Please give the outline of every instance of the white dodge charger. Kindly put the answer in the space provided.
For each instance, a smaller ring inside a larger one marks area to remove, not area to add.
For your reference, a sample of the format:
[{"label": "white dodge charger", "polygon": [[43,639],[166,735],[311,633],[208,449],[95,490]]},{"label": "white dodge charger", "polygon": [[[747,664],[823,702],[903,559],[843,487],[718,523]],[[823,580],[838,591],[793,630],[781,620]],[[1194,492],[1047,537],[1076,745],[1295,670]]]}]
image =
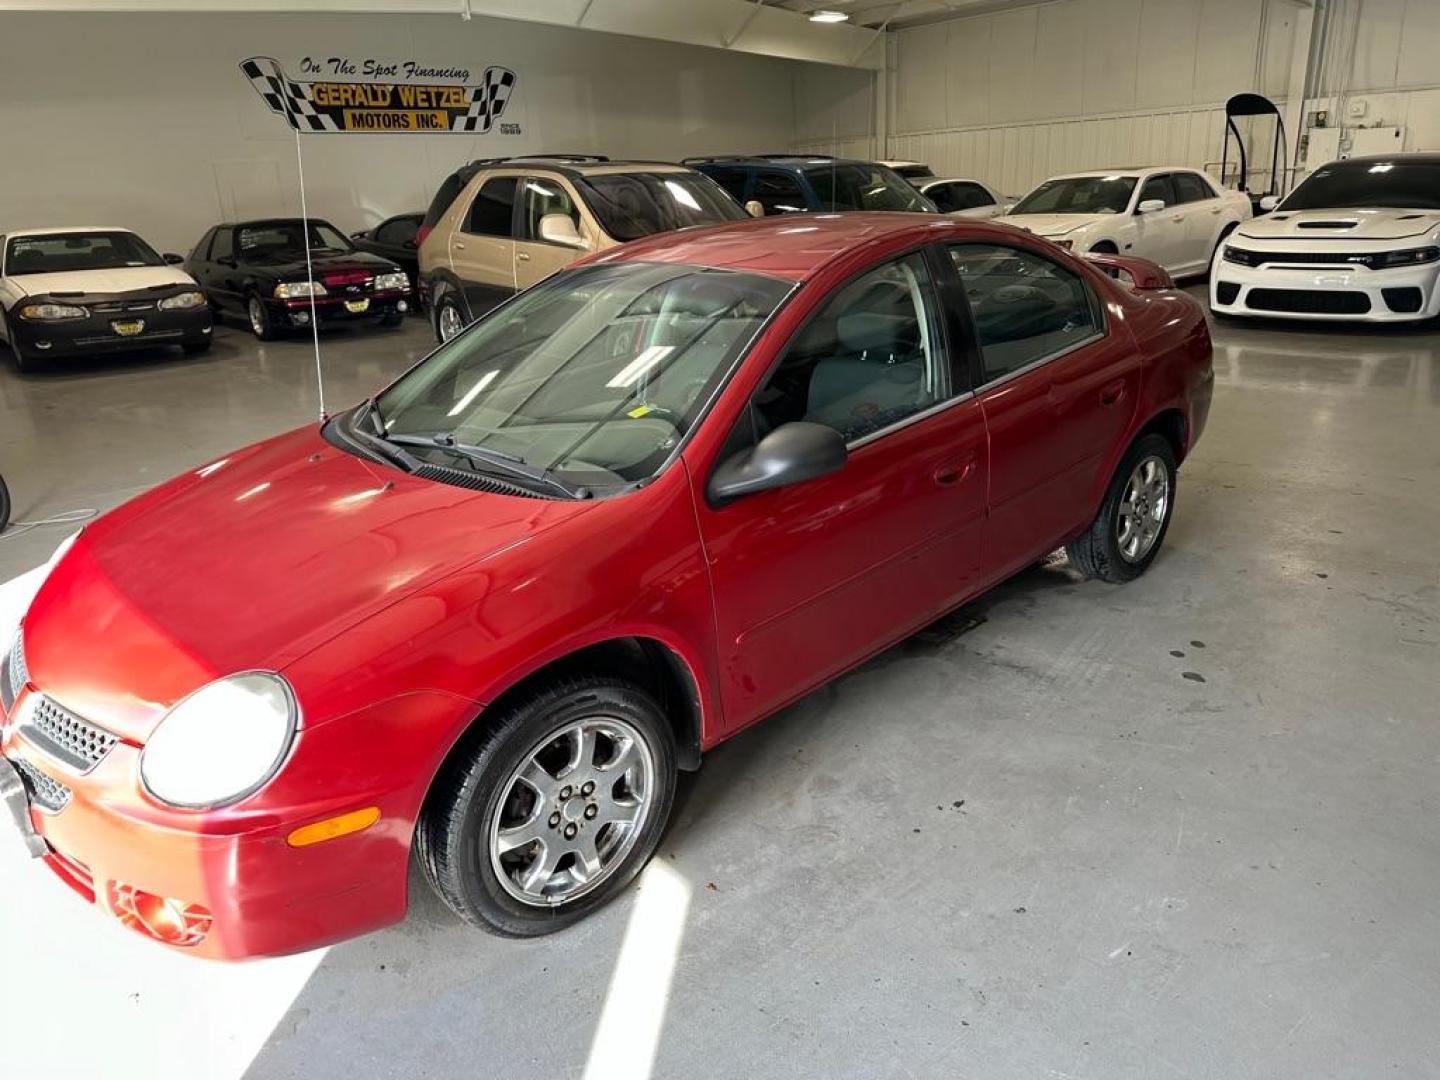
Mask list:
[{"label": "white dodge charger", "polygon": [[1176,277],[1205,273],[1220,240],[1253,214],[1249,198],[1243,193],[1218,188],[1205,173],[1182,167],[1149,167],[1103,170],[1060,176],[1047,180],[1017,203],[1009,214],[995,220],[1026,229],[1079,254],[1118,254],[1138,256],[1159,264]]},{"label": "white dodge charger", "polygon": [[1270,213],[1237,229],[1216,254],[1211,276],[1211,305],[1218,314],[1324,320],[1413,321],[1440,315],[1440,153],[1344,159],[1318,168]]}]

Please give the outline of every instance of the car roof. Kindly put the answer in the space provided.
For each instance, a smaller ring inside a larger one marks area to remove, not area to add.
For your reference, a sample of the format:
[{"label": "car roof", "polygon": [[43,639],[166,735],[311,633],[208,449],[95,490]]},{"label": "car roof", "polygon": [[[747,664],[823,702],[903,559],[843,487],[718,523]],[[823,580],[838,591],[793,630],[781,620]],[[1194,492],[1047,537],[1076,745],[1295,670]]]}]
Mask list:
[{"label": "car roof", "polygon": [[318,223],[336,227],[328,219],[312,215],[308,219],[297,216],[282,216],[221,222],[216,227],[232,228],[249,227],[267,225],[278,225],[301,224],[307,221],[312,224]]},{"label": "car roof", "polygon": [[799,282],[811,278],[836,259],[866,244],[883,241],[920,243],[949,236],[964,237],[976,224],[934,214],[899,212],[793,213],[658,234],[615,248],[595,257],[593,262],[638,261],[674,263],[756,273]]},{"label": "car roof", "polygon": [[1047,179],[1065,179],[1108,176],[1115,175],[1133,175],[1143,177],[1158,173],[1181,172],[1203,172],[1202,169],[1186,165],[1146,165],[1138,166],[1130,165],[1057,174]]},{"label": "car roof", "polygon": [[876,164],[862,159],[839,158],[823,155],[783,154],[742,155],[736,154],[683,158],[683,164],[690,166],[706,164],[746,167],[772,167],[801,169],[812,166],[847,165],[857,164],[862,165]]},{"label": "car roof", "polygon": [[103,232],[121,232],[133,234],[133,230],[118,226],[70,226],[68,227],[53,227],[31,228],[8,230],[0,229],[0,233],[10,238],[86,233]]},{"label": "car roof", "polygon": [[673,162],[641,160],[613,160],[597,156],[589,158],[579,155],[522,155],[511,157],[473,160],[454,171],[466,182],[480,172],[490,170],[531,170],[539,172],[552,172],[569,178],[642,172],[661,172],[684,173],[694,171],[690,166]]},{"label": "car roof", "polygon": [[960,182],[978,184],[982,186],[987,186],[983,182],[971,177],[947,176],[939,176],[935,177],[918,177],[913,179],[912,183],[924,190],[924,189],[938,184]]},{"label": "car roof", "polygon": [[1396,162],[1403,163],[1440,165],[1440,152],[1411,152],[1351,157],[1325,163],[1327,165],[1370,165]]}]

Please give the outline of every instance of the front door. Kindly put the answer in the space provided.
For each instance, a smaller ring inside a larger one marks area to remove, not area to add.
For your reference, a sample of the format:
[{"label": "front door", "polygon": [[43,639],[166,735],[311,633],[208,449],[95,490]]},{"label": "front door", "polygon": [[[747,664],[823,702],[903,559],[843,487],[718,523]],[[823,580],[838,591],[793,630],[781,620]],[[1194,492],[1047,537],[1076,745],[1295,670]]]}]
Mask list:
[{"label": "front door", "polygon": [[541,239],[540,222],[545,216],[555,214],[569,217],[579,234],[585,227],[576,196],[564,181],[552,177],[526,176],[520,185],[519,218],[515,247],[515,288],[520,291],[544,279],[587,253],[584,249],[557,244]]},{"label": "front door", "polygon": [[948,247],[965,292],[982,356],[978,398],[984,411],[990,450],[988,510],[985,544],[985,575],[990,579],[1025,566],[1053,548],[1091,518],[1095,472],[1127,428],[1139,393],[1140,363],[1135,350],[1121,335],[1107,333],[1098,299],[1078,272],[1036,252],[999,244],[967,243]]},{"label": "front door", "polygon": [[1165,204],[1163,208],[1142,214],[1137,213],[1134,219],[1137,237],[1133,250],[1127,253],[1137,255],[1157,263],[1168,270],[1176,270],[1186,262],[1186,222],[1185,209],[1178,204],[1173,184],[1169,174],[1151,176],[1142,187],[1136,206],[1148,200],[1159,200]]},{"label": "front door", "polygon": [[727,726],[736,728],[761,717],[954,606],[978,578],[987,450],[982,412],[964,384],[964,364],[956,364],[933,285],[936,278],[925,254],[917,252],[864,273],[838,289],[787,345],[779,363],[753,398],[719,460],[742,450],[782,424],[799,420],[831,426],[846,436],[850,459],[837,473],[802,484],[757,494],[717,508],[697,494],[697,513],[712,580]]},{"label": "front door", "polygon": [[449,245],[451,268],[462,283],[471,314],[476,319],[512,295],[515,290],[515,255],[514,222],[518,175],[489,176],[479,188],[461,220],[461,227],[451,234]]}]

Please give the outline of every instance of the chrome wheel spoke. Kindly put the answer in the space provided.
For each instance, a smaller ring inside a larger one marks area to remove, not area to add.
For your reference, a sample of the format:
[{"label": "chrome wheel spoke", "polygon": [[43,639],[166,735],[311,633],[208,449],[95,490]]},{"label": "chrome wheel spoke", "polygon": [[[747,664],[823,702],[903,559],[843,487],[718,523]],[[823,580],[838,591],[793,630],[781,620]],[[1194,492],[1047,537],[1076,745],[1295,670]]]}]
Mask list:
[{"label": "chrome wheel spoke", "polygon": [[[535,813],[529,820],[517,825],[501,828],[497,833],[496,848],[499,854],[507,854],[538,842],[545,843],[538,824],[539,813]],[[542,807],[542,803],[536,802],[537,810]]]},{"label": "chrome wheel spoke", "polygon": [[532,789],[539,798],[537,803],[553,797],[558,791],[560,786],[557,777],[551,774],[540,762],[537,756],[533,755],[515,778],[524,783]]},{"label": "chrome wheel spoke", "polygon": [[631,826],[637,821],[643,809],[643,803],[638,799],[625,799],[623,800],[612,800],[609,805],[602,810],[599,816],[599,821],[606,824],[621,826]]},{"label": "chrome wheel spoke", "polygon": [[611,779],[611,773],[616,778],[630,770],[640,759],[639,750],[634,740],[627,740],[617,748],[617,752],[611,759],[599,767],[599,771],[605,773],[607,781]]},{"label": "chrome wheel spoke", "polygon": [[519,885],[524,892],[539,896],[554,874],[562,852],[558,849],[558,845],[549,844],[542,840],[538,851],[533,861],[524,869],[519,879]]},{"label": "chrome wheel spoke", "polygon": [[577,878],[587,882],[596,878],[603,870],[600,854],[596,843],[597,833],[594,829],[579,838],[574,848],[574,873]]},{"label": "chrome wheel spoke", "polygon": [[567,738],[572,740],[571,758],[565,768],[558,773],[558,778],[562,780],[580,773],[587,773],[593,769],[597,743],[595,730],[587,725],[580,725],[567,732]]}]

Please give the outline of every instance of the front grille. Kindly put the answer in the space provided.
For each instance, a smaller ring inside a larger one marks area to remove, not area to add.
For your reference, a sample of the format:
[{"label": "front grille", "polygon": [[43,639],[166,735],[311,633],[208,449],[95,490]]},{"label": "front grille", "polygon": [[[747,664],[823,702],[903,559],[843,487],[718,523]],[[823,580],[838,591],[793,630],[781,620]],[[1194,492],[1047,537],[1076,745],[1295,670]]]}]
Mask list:
[{"label": "front grille", "polygon": [[16,759],[11,762],[20,774],[32,802],[43,810],[52,813],[59,813],[69,804],[72,794],[70,789],[47,775],[25,761]]},{"label": "front grille", "polygon": [[415,468],[413,475],[437,482],[492,494],[499,494],[536,499],[549,499],[551,496],[480,473],[426,463]]},{"label": "front grille", "polygon": [[117,736],[80,718],[44,696],[39,696],[35,705],[19,728],[27,740],[80,773],[88,772],[100,763],[118,741]]},{"label": "front grille", "polygon": [[1217,283],[1216,296],[1218,302],[1225,305],[1233,304],[1238,296],[1241,286],[1237,283],[1221,281]]},{"label": "front grille", "polygon": [[1388,253],[1319,252],[1262,251],[1230,247],[1227,251],[1225,260],[1256,268],[1269,264],[1296,265],[1340,265],[1373,268],[1375,260],[1385,258]]},{"label": "front grille", "polygon": [[28,681],[28,672],[23,649],[23,637],[18,631],[11,648],[0,667],[0,703],[8,714],[20,692]]},{"label": "front grille", "polygon": [[153,310],[157,305],[152,301],[131,301],[129,302],[109,302],[92,305],[90,310],[95,314],[116,314],[124,312],[137,312]]},{"label": "front grille", "polygon": [[96,336],[76,339],[74,344],[78,346],[86,346],[95,345],[99,346],[112,345],[119,343],[149,343],[183,338],[185,331],[176,329],[150,332],[144,332],[140,334],[124,337],[118,335]]},{"label": "front grille", "polygon": [[1420,311],[1423,299],[1421,290],[1415,287],[1382,288],[1382,295],[1386,304],[1394,313],[1415,313]]},{"label": "front grille", "polygon": [[1313,314],[1356,315],[1368,313],[1371,309],[1371,301],[1364,292],[1252,288],[1247,295],[1247,306],[1253,310]]}]

